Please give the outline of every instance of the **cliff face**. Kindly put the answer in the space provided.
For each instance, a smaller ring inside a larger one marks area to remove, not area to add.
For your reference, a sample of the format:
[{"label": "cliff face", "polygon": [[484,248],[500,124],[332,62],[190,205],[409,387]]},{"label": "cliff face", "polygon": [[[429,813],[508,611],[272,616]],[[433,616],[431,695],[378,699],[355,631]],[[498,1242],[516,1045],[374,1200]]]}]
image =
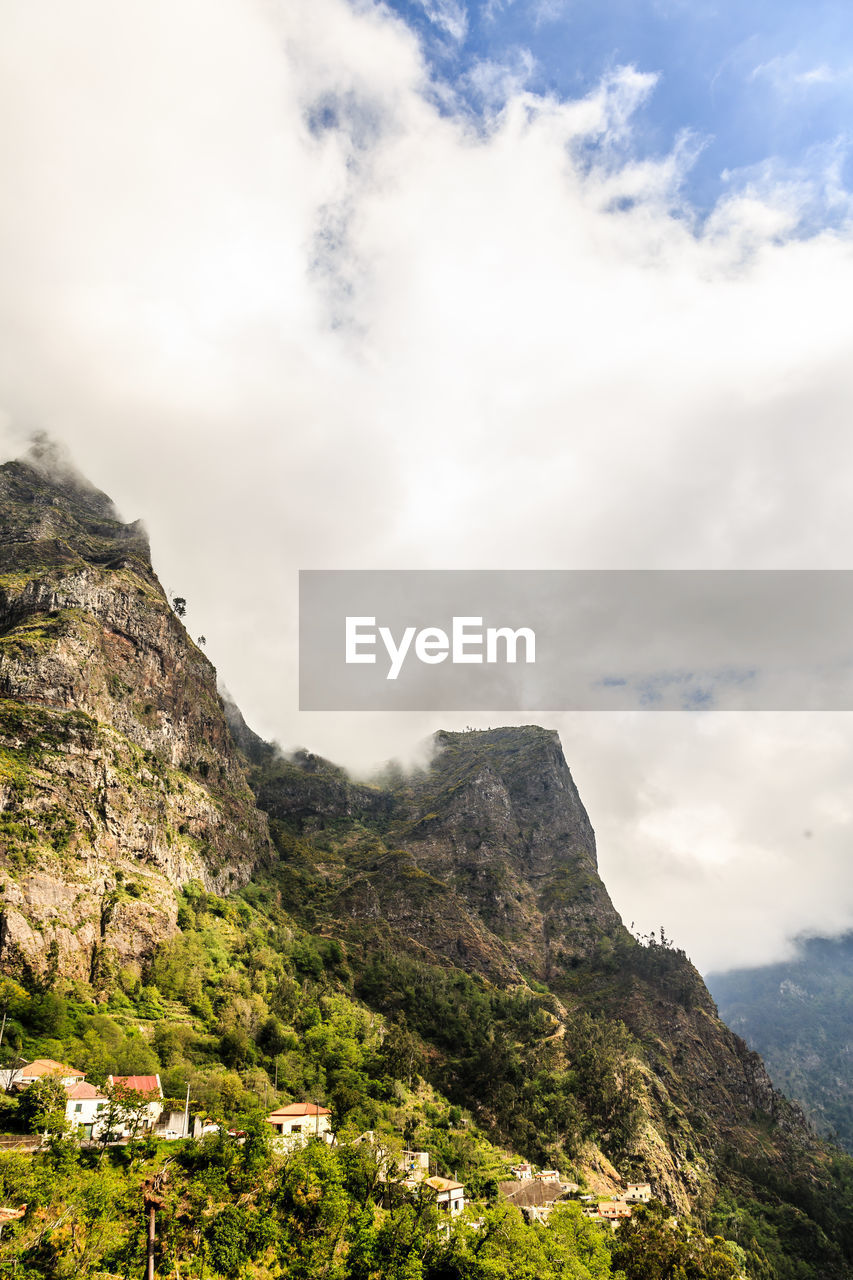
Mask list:
[{"label": "cliff face", "polygon": [[215,671],[175,616],[151,567],[146,536],[139,524],[124,525],[108,499],[75,474],[50,447],[36,447],[27,459],[0,467],[0,821],[5,879],[1,961],[5,967],[27,964],[37,971],[49,962],[86,979],[102,973],[112,960],[137,959],[176,924],[175,887],[197,878],[220,893],[244,883],[269,848],[265,819],[257,811],[216,690]]},{"label": "cliff face", "polygon": [[[349,938],[368,955],[376,948],[446,966],[452,964],[501,986],[546,984],[557,1000],[558,1027],[547,1050],[554,1069],[573,1072],[573,1020],[585,1011],[626,1026],[634,1041],[633,1066],[625,1065],[625,1086],[636,1095],[643,1117],[629,1157],[636,1176],[650,1177],[672,1205],[682,1211],[714,1199],[723,1152],[785,1170],[815,1146],[801,1114],[774,1089],[760,1058],[723,1024],[702,979],[685,955],[664,943],[640,944],[624,927],[598,874],[593,830],[554,732],[528,726],[476,732],[437,734],[431,765],[413,776],[388,774],[374,787],[353,783],[335,766],[303,752],[287,760],[268,752],[252,774],[260,805],[269,812],[279,857],[274,873],[289,908],[313,926]],[[602,1153],[587,1156],[590,1178]]]},{"label": "cliff face", "polygon": [[[186,634],[153,573],[143,529],[122,523],[111,503],[47,450],[38,449],[25,460],[0,466],[0,968],[18,974],[52,969],[104,987],[115,965],[140,964],[176,926],[176,889],[194,878],[224,894],[257,877],[259,895],[274,894],[294,921],[350,944],[353,982],[378,953],[439,966],[413,975],[469,972],[479,992],[509,989],[547,1010],[545,1039],[523,1045],[504,1092],[517,1099],[541,1072],[571,1089],[585,1051],[583,1035],[601,1038],[585,1068],[602,1113],[595,1122],[601,1145],[625,1172],[648,1178],[680,1209],[707,1203],[746,1160],[788,1173],[795,1165],[815,1186],[821,1154],[798,1112],[773,1089],[760,1059],[723,1025],[702,981],[685,956],[663,944],[641,945],[625,930],[598,875],[594,835],[556,734],[533,726],[437,735],[431,765],[411,776],[390,770],[373,784],[353,782],[343,770],[305,751],[285,758],[249,730],[236,708],[217,694],[214,668]],[[466,1100],[487,1122],[502,1123],[500,1091],[486,1099],[494,1064],[488,1059]],[[610,1169],[600,1149],[585,1156],[590,1173]],[[454,1050],[434,1034],[431,1053],[450,1062]],[[495,1053],[499,1048],[512,1026],[495,1031]],[[609,1075],[594,1083],[603,1060]]]}]

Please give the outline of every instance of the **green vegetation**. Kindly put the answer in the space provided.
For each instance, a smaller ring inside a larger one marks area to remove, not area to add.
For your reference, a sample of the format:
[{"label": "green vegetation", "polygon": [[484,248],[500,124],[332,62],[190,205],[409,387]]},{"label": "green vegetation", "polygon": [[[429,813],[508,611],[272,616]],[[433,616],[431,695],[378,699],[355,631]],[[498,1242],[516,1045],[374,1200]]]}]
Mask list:
[{"label": "green vegetation", "polygon": [[[182,933],[162,943],[146,967],[124,969],[111,991],[62,982],[50,973],[29,989],[6,979],[0,996],[7,1011],[5,1050],[70,1062],[103,1088],[108,1075],[160,1073],[167,1098],[181,1099],[189,1085],[194,1112],[222,1125],[202,1143],[138,1141],[127,1147],[80,1148],[65,1130],[59,1087],[50,1079],[6,1103],[3,1122],[7,1132],[48,1131],[49,1145],[34,1155],[0,1153],[0,1202],[29,1205],[25,1218],[4,1227],[0,1257],[23,1277],[120,1277],[138,1274],[145,1261],[143,1197],[155,1178],[161,1186],[157,1255],[164,1277],[177,1261],[182,1277],[330,1277],[336,1280],[495,1280],[505,1276],[543,1280],[604,1280],[615,1273],[611,1257],[616,1236],[569,1204],[554,1213],[548,1225],[526,1225],[518,1212],[497,1203],[497,1185],[518,1157],[494,1141],[516,1133],[568,1167],[568,1154],[581,1132],[609,1133],[617,1067],[633,1048],[625,1030],[579,1017],[574,1074],[556,1070],[547,1047],[555,1025],[550,994],[501,991],[467,975],[380,956],[360,967],[340,940],[297,931],[275,905],[262,912],[242,898],[220,898],[193,884],[180,899]],[[424,1190],[384,1202],[379,1152],[401,1150],[404,1143],[429,1152],[434,1170],[463,1180],[473,1210],[451,1228]],[[340,1144],[332,1150],[320,1141],[290,1155],[273,1149],[266,1111],[294,1099],[318,1100],[330,1108]],[[470,1101],[488,1078],[495,1111]],[[131,1115],[133,1100],[110,1096],[108,1105]],[[377,1146],[350,1141],[367,1129],[377,1134]],[[245,1132],[245,1141],[227,1137],[228,1127]]]}]

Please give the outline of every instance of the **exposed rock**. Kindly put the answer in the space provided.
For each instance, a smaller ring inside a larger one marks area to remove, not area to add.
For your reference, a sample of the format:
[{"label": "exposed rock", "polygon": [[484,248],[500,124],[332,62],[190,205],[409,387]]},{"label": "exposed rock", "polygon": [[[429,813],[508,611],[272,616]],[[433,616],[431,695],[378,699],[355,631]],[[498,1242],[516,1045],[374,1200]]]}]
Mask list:
[{"label": "exposed rock", "polygon": [[265,818],[257,810],[217,692],[214,667],[191,641],[153,574],[143,527],[122,523],[109,500],[42,445],[27,460],[0,466],[0,814],[6,906],[1,964],[42,969],[51,954],[62,970],[85,978],[104,970],[110,955],[119,961],[143,955],[176,926],[175,888],[195,878],[220,893],[244,883],[269,849]]}]

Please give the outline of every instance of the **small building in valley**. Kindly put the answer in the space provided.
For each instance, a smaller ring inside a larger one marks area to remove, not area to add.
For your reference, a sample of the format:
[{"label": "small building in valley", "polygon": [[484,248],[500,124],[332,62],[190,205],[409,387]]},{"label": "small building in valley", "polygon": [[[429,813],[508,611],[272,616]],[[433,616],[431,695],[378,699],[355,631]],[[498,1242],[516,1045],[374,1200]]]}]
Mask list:
[{"label": "small building in valley", "polygon": [[651,1185],[648,1183],[628,1183],[623,1199],[629,1203],[648,1203],[652,1197]]},{"label": "small building in valley", "polygon": [[108,1076],[108,1081],[111,1086],[120,1090],[128,1090],[140,1095],[148,1100],[146,1111],[142,1126],[144,1131],[149,1132],[153,1130],[160,1116],[163,1093],[159,1074],[150,1075]]},{"label": "small building in valley", "polygon": [[331,1139],[331,1111],[314,1103],[292,1103],[277,1109],[267,1117],[267,1121],[278,1135],[288,1140],[290,1145],[302,1145],[312,1137],[316,1137],[330,1143]]},{"label": "small building in valley", "polygon": [[70,1085],[66,1085],[65,1089],[67,1101],[65,1110],[66,1120],[72,1132],[82,1140],[99,1138],[103,1131],[105,1114],[108,1104],[106,1096],[96,1087],[84,1081]]},{"label": "small building in valley", "polygon": [[63,1086],[72,1086],[85,1080],[85,1073],[67,1065],[48,1058],[40,1058],[28,1063],[21,1059],[18,1064],[0,1073],[0,1079],[6,1089],[21,1090],[45,1077],[56,1077]]},{"label": "small building in valley", "polygon": [[455,1217],[464,1211],[464,1185],[453,1180],[436,1176],[423,1180],[421,1185],[425,1188],[429,1188],[435,1195],[438,1209]]},{"label": "small building in valley", "polygon": [[623,1219],[630,1218],[632,1214],[631,1206],[623,1200],[600,1201],[597,1208],[599,1217],[615,1222]]}]

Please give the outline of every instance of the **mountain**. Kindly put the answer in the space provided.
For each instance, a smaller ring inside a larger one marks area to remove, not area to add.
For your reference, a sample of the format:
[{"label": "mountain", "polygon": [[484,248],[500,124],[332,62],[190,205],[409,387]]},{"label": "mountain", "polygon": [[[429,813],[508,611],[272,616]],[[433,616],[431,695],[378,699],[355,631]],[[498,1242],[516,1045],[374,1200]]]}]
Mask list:
[{"label": "mountain", "polygon": [[[624,928],[598,872],[594,832],[555,732],[534,726],[435,734],[429,765],[408,773],[392,766],[365,782],[307,750],[286,755],[254,734],[230,698],[219,696],[214,668],[188,635],[156,578],[142,526],[123,523],[112,504],[46,442],[0,469],[0,835],[3,866],[0,969],[13,983],[8,1046],[79,1058],[102,1074],[162,1071],[176,1094],[193,1085],[232,1118],[252,1095],[256,1106],[277,1092],[329,1102],[341,1125],[414,1124],[414,1114],[464,1113],[472,1131],[604,1190],[626,1179],[650,1180],[669,1207],[736,1242],[742,1267],[759,1280],[853,1277],[853,1175],[771,1082],[760,1056],[723,1023],[699,973],[663,936],[641,944]],[[476,1143],[445,1143],[446,1165],[475,1161]]]},{"label": "mountain", "polygon": [[[624,1105],[603,1143],[609,1157],[631,1157],[681,1209],[712,1194],[716,1170],[724,1151],[785,1166],[791,1142],[807,1149],[812,1139],[801,1114],[774,1088],[759,1056],[721,1022],[703,980],[684,954],[663,943],[642,945],[625,929],[598,874],[593,830],[554,732],[530,726],[435,735],[432,763],[413,776],[387,776],[370,785],[350,781],[341,769],[305,751],[288,758],[268,751],[249,775],[279,854],[268,878],[290,913],[308,927],[344,939],[367,996],[388,1012],[398,1014],[433,1042],[442,1038],[429,984],[420,984],[416,999],[401,1003],[397,989],[417,981],[410,958],[430,966],[433,987],[450,966],[504,988],[549,992],[553,1034],[549,1070],[569,1070],[590,1030],[582,1015],[591,1012],[627,1033],[618,1044],[600,1045],[599,1054],[613,1057],[613,1087]],[[482,1076],[444,1044],[446,1080],[464,1096],[475,1091],[497,1125],[512,1130],[516,1094],[504,1103],[501,1053],[495,1049]],[[528,1076],[541,1070],[537,1044],[524,1061]],[[376,956],[386,956],[389,973],[379,981]]]},{"label": "mountain", "polygon": [[834,939],[813,937],[801,940],[796,957],[788,962],[709,975],[708,981],[726,1021],[762,1054],[775,1081],[790,1097],[797,1099],[818,1129],[853,1153],[853,932]]},{"label": "mountain", "polygon": [[227,724],[212,665],[190,639],[170,605],[152,569],[147,538],[141,524],[123,524],[109,499],[78,475],[53,444],[39,442],[24,459],[0,467],[0,833],[5,851],[0,953],[4,964],[40,971],[49,963],[90,981],[100,969],[140,958],[177,925],[176,888],[194,879],[219,890],[238,888],[269,852],[266,822],[257,810]]}]

